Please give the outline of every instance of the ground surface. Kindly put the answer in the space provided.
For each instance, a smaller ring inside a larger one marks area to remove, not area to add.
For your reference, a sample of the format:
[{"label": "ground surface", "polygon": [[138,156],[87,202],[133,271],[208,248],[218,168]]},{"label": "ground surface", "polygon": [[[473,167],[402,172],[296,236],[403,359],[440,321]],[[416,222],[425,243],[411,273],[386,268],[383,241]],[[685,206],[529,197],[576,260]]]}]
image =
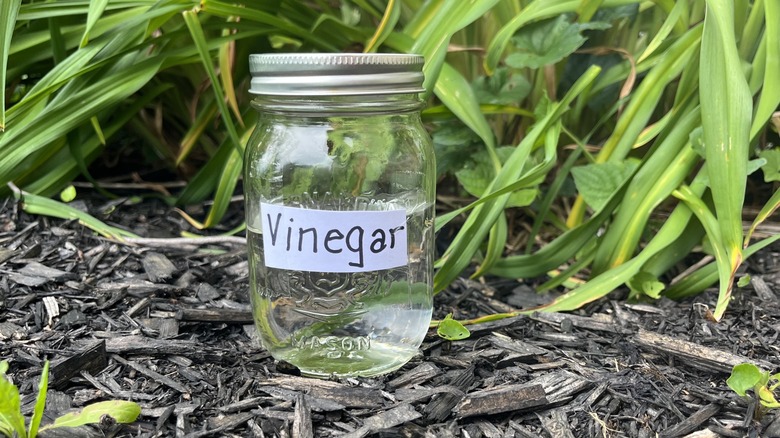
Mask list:
[{"label": "ground surface", "polygon": [[[618,298],[600,301],[575,314],[536,314],[475,325],[468,340],[449,343],[430,333],[418,356],[400,370],[381,378],[326,381],[297,377],[294,369],[274,362],[253,340],[248,312],[246,248],[230,240],[197,246],[138,244],[130,247],[100,238],[77,222],[28,216],[11,200],[0,200],[0,359],[10,361],[9,377],[20,387],[24,412],[29,414],[44,358],[52,361],[48,415],[107,399],[135,400],[143,407],[142,415],[134,425],[70,430],[62,436],[207,436],[558,437],[780,436],[780,421],[772,411],[755,421],[755,404],[739,398],[724,383],[733,365],[747,360],[780,372],[780,332],[779,253],[769,250],[754,257],[746,265],[754,280],[751,286],[739,290],[725,318],[716,324],[704,318],[715,297],[710,293],[682,303],[663,300],[650,304],[628,304]],[[436,319],[453,312],[457,318],[473,317],[531,304],[538,298],[531,288],[515,281],[475,282],[461,280],[436,298]],[[175,237],[175,231],[189,228],[178,213],[158,202],[148,201],[134,205],[121,201],[84,203],[94,215],[147,237]],[[234,211],[227,222],[240,222],[241,211]]]}]

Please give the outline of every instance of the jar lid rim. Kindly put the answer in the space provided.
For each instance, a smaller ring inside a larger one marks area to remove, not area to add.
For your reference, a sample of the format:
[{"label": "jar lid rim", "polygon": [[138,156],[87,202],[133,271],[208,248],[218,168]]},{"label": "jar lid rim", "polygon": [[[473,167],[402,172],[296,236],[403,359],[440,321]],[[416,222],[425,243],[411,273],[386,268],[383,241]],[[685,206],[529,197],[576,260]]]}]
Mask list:
[{"label": "jar lid rim", "polygon": [[385,53],[268,53],[249,55],[249,63],[251,75],[250,93],[264,95],[296,96],[309,95],[321,96],[334,95],[397,94],[419,93],[424,91],[423,85],[424,77],[422,71],[425,57],[415,54]]}]

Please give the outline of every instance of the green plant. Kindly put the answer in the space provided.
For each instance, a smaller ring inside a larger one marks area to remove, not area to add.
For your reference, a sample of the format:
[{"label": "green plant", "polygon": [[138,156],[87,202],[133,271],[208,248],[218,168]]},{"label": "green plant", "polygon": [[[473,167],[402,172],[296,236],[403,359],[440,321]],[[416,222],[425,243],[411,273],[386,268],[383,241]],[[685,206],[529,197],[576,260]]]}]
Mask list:
[{"label": "green plant", "polygon": [[448,314],[444,319],[438,322],[437,329],[437,335],[444,339],[452,341],[465,339],[470,336],[470,331],[459,322],[452,318],[452,314]]},{"label": "green plant", "polygon": [[750,363],[743,363],[734,366],[731,374],[726,383],[734,392],[743,397],[748,397],[746,392],[751,389],[762,407],[766,409],[775,408],[780,408],[780,404],[775,396],[775,392],[780,386],[780,373],[770,375],[769,371],[764,371],[755,365]]},{"label": "green plant", "polygon": [[[149,161],[189,179],[186,188],[164,199],[179,206],[213,200],[204,217],[186,217],[197,228],[218,227],[237,188],[244,146],[255,122],[247,97],[248,53],[282,51],[413,51],[424,55],[428,107],[423,113],[436,147],[441,192],[454,194],[435,226],[452,226],[455,235],[436,266],[435,291],[442,290],[475,263],[474,277],[490,274],[540,282],[539,290],[559,289],[566,293],[540,310],[571,311],[625,286],[631,299],[684,298],[718,283],[719,295],[712,317],[718,321],[727,309],[737,269],[745,258],[780,238],[752,241],[753,231],[780,206],[780,191],[776,191],[780,92],[780,3],[767,0],[476,0],[443,2],[432,0],[359,0],[324,1],[274,0],[239,4],[221,0],[171,0],[39,2],[11,0],[0,5],[0,56],[5,107],[0,115],[0,183],[11,182],[33,196],[55,196],[79,174],[90,181],[96,157],[114,154],[118,145],[140,151]],[[742,232],[743,207],[748,186],[761,209],[747,232]],[[690,271],[685,268],[710,255],[716,260]],[[28,209],[44,214],[37,199],[29,197]],[[70,215],[48,204],[45,214]],[[669,284],[680,270],[686,274]],[[762,172],[763,182],[750,173]]]},{"label": "green plant", "polygon": [[21,412],[19,393],[17,387],[8,380],[5,374],[9,364],[4,360],[0,364],[0,432],[8,437],[35,438],[39,431],[65,427],[76,427],[88,424],[99,424],[107,416],[117,423],[131,423],[135,421],[141,410],[139,405],[133,402],[123,401],[108,401],[91,404],[77,411],[63,415],[55,419],[53,423],[40,427],[46,400],[48,378],[49,362],[45,362],[40,378],[36,403],[29,424],[25,428],[25,420]]}]

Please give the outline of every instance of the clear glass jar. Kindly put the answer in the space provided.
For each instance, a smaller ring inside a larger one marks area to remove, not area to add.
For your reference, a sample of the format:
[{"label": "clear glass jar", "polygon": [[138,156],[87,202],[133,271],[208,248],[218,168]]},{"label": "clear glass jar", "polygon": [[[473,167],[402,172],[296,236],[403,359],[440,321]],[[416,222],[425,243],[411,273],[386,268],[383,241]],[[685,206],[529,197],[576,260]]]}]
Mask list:
[{"label": "clear glass jar", "polygon": [[251,54],[253,106],[262,113],[245,153],[244,180],[252,304],[255,322],[263,344],[274,357],[298,367],[304,375],[320,377],[339,376],[371,376],[396,370],[415,355],[428,329],[432,311],[432,300],[435,164],[431,142],[420,120],[423,57],[415,55],[361,54]]}]

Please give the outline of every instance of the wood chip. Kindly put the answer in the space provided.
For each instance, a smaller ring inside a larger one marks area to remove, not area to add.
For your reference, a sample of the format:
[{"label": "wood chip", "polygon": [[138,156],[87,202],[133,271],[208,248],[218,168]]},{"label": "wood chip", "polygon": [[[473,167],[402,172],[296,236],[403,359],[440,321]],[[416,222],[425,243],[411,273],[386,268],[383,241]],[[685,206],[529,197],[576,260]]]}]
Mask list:
[{"label": "wood chip", "polygon": [[191,308],[182,308],[176,312],[176,319],[184,321],[209,322],[218,322],[236,324],[246,324],[254,322],[253,316],[251,310],[243,310],[220,308],[197,309]]},{"label": "wood chip", "polygon": [[176,267],[165,255],[155,252],[147,252],[142,261],[142,266],[147,275],[148,279],[153,283],[166,282],[171,279],[174,272],[176,272]]},{"label": "wood chip", "polygon": [[778,297],[773,293],[771,289],[767,284],[763,277],[759,276],[754,276],[751,280],[751,284],[754,290],[761,301],[770,302],[778,300]]},{"label": "wood chip", "polygon": [[158,382],[184,394],[190,393],[192,391],[182,384],[168,377],[154,371],[136,362],[126,360],[117,355],[112,355],[112,358],[118,362],[130,367],[142,374]]},{"label": "wood chip", "polygon": [[481,415],[490,415],[500,413],[517,411],[536,406],[548,404],[543,387],[537,384],[519,384],[515,385],[504,385],[467,394],[466,398],[457,405],[454,410],[459,418],[463,418]]},{"label": "wood chip", "polygon": [[73,279],[77,278],[77,275],[73,273],[49,267],[37,262],[30,262],[22,268],[17,271],[19,273],[27,276],[44,278],[50,281],[62,281],[68,279]]},{"label": "wood chip", "polygon": [[50,366],[50,372],[49,385],[54,388],[63,389],[70,380],[70,379],[84,371],[92,374],[96,374],[103,370],[108,364],[108,359],[106,349],[106,344],[104,340],[100,340],[87,345],[68,358],[53,361]]},{"label": "wood chip", "polygon": [[576,394],[592,385],[590,381],[582,377],[565,370],[560,370],[545,374],[530,381],[529,384],[537,384],[542,386],[550,404],[558,403],[573,398]]},{"label": "wood chip", "polygon": [[710,348],[697,344],[672,337],[643,330],[640,330],[633,340],[641,347],[677,357],[684,363],[690,366],[708,371],[712,371],[724,373],[730,373],[734,366],[741,363],[750,362],[764,369],[775,369],[773,364],[760,360],[753,360],[746,357],[722,350]]},{"label": "wood chip", "polygon": [[[452,414],[452,410],[463,398],[463,396],[451,393],[444,393],[434,398],[425,406],[424,411],[426,417],[429,421],[438,422],[442,421]],[[474,372],[476,367],[472,364],[471,366],[454,377],[449,385],[464,392],[472,385],[476,378]]]},{"label": "wood chip", "polygon": [[295,399],[295,409],[292,430],[292,436],[303,438],[313,438],[314,434],[311,416],[311,410],[303,394],[298,394]]},{"label": "wood chip", "polygon": [[394,408],[375,415],[364,420],[362,426],[353,432],[343,435],[342,438],[361,438],[366,436],[371,433],[386,429],[416,420],[423,415],[418,412],[409,404],[402,404]]},{"label": "wood chip", "polygon": [[558,438],[574,438],[574,434],[570,428],[565,414],[562,410],[554,409],[543,413],[537,414],[545,431],[547,431],[550,436]]},{"label": "wood chip", "polygon": [[718,404],[712,403],[703,407],[683,421],[673,426],[666,429],[658,435],[662,438],[669,438],[682,436],[692,432],[703,423],[720,411],[721,407]]},{"label": "wood chip", "polygon": [[380,390],[346,385],[330,381],[290,376],[273,378],[258,382],[257,383],[262,386],[276,386],[300,392],[305,392],[310,395],[321,398],[333,401],[347,407],[377,408],[383,404],[383,399]]},{"label": "wood chip", "polygon": [[387,383],[390,388],[397,388],[420,384],[441,373],[441,369],[432,363],[425,362],[410,370],[405,372],[396,378]]}]

